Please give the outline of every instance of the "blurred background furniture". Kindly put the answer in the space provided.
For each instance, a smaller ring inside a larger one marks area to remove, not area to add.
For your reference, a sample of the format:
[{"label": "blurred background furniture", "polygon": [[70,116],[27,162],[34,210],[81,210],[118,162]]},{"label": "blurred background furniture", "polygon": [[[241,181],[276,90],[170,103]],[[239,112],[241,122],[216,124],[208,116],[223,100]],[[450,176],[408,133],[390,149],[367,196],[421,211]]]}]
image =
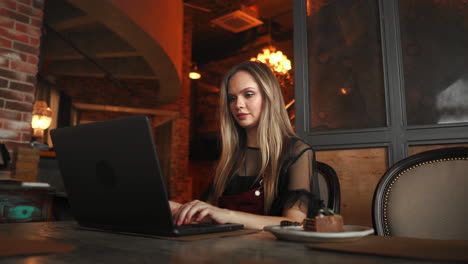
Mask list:
[{"label": "blurred background furniture", "polygon": [[69,204],[68,199],[64,186],[59,168],[58,162],[55,156],[55,152],[51,151],[41,151],[41,155],[39,163],[38,181],[43,182],[49,183],[53,187],[55,191],[55,195],[53,197],[53,203],[52,212],[54,221],[62,221],[75,220],[71,212]]},{"label": "blurred background furniture", "polygon": [[[34,222],[49,221],[53,220],[52,208],[53,204],[54,190],[49,186],[27,186],[23,182],[15,180],[0,180],[0,223],[13,223]],[[35,183],[26,183],[30,185]]]},{"label": "blurred background furniture", "polygon": [[5,145],[5,144],[0,143],[0,170],[3,169],[7,168],[9,164],[10,158],[9,152],[8,151]]},{"label": "blurred background furniture", "polygon": [[53,198],[53,203],[52,212],[54,221],[70,221],[75,220],[74,216],[72,215],[67,195],[64,193],[56,193]]},{"label": "blurred background furniture", "polygon": [[316,165],[318,173],[319,191],[321,199],[324,201],[324,205],[328,208],[333,210],[335,213],[339,214],[340,210],[340,187],[339,180],[337,174],[333,168],[327,164],[322,162],[316,161]]},{"label": "blurred background furniture", "polygon": [[453,147],[427,151],[403,159],[387,170],[381,179],[374,194],[373,207],[373,222],[377,235],[398,236],[439,239],[468,239],[468,207],[466,203],[468,196],[466,189],[468,185],[468,147]]}]

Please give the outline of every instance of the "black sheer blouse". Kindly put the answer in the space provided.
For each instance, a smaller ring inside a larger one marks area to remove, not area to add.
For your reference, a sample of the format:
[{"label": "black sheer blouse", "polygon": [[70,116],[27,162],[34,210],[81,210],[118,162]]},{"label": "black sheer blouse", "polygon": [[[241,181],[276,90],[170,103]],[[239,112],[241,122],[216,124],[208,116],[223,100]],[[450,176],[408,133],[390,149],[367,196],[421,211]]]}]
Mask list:
[{"label": "black sheer blouse", "polygon": [[[288,143],[283,154],[282,160],[280,164],[280,172],[278,180],[278,191],[276,196],[269,211],[269,215],[274,216],[279,216],[283,215],[283,210],[294,207],[299,209],[305,213],[310,217],[315,216],[322,205],[321,201],[311,192],[313,171],[313,165],[315,158],[313,149],[306,143],[296,138],[292,138]],[[223,194],[225,196],[237,195],[258,188],[261,184],[257,176],[261,165],[261,153],[259,148],[250,148],[246,148],[245,159],[240,161],[239,168],[229,181]]]}]

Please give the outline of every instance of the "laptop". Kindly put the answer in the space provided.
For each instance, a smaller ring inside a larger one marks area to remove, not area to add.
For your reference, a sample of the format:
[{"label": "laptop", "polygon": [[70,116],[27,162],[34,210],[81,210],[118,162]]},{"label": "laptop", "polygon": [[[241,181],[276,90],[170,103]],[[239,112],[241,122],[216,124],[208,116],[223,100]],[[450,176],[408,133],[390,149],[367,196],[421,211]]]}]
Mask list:
[{"label": "laptop", "polygon": [[71,211],[74,217],[81,226],[117,232],[139,233],[147,235],[168,236],[182,236],[242,229],[244,225],[234,224],[195,224],[178,226],[174,224],[169,205],[167,192],[165,187],[148,117],[142,115],[55,129],[51,131],[51,135],[64,185],[69,200]]}]

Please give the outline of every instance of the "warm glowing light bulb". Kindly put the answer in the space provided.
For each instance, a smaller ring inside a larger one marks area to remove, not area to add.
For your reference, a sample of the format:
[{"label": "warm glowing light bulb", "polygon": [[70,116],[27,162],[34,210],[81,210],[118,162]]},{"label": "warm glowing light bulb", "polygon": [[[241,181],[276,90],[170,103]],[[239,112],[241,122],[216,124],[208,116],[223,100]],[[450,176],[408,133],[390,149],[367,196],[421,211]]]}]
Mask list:
[{"label": "warm glowing light bulb", "polygon": [[33,115],[31,125],[33,129],[40,129],[44,130],[48,128],[49,128],[50,124],[51,124],[52,118],[48,116],[38,115]]},{"label": "warm glowing light bulb", "polygon": [[197,72],[190,72],[189,74],[189,78],[192,79],[199,79],[201,78],[201,74]]}]

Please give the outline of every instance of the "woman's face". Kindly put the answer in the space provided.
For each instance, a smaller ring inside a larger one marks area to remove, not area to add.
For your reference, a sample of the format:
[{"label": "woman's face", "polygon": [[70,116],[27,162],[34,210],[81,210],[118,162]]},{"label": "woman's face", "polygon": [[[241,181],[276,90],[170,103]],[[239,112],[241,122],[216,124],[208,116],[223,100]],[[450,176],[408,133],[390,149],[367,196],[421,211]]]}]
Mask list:
[{"label": "woman's face", "polygon": [[250,73],[243,71],[239,71],[232,76],[228,84],[228,98],[230,111],[237,122],[242,128],[248,129],[257,128],[261,116],[263,96],[258,85]]}]

